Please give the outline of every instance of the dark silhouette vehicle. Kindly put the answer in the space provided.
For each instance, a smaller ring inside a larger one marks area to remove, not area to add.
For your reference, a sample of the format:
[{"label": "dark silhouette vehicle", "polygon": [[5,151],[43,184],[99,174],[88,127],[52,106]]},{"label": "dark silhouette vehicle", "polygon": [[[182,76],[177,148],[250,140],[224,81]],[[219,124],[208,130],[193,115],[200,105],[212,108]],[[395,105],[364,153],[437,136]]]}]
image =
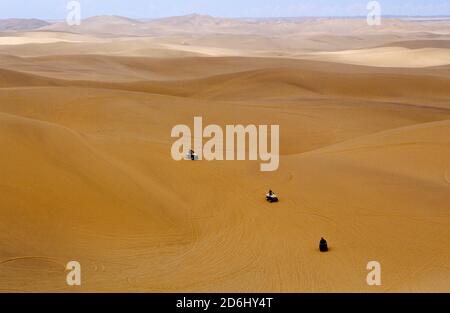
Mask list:
[{"label": "dark silhouette vehicle", "polygon": [[193,151],[195,150],[188,150],[190,151],[186,154],[186,158],[184,159],[189,160],[195,161],[193,160],[198,160],[198,155]]},{"label": "dark silhouette vehicle", "polygon": [[328,250],[328,245],[326,240],[322,237],[320,241],[319,248],[320,251],[323,252],[327,252]]},{"label": "dark silhouette vehicle", "polygon": [[269,191],[266,195],[266,200],[271,203],[276,202],[278,202],[278,198],[276,194],[271,190],[269,190]]}]

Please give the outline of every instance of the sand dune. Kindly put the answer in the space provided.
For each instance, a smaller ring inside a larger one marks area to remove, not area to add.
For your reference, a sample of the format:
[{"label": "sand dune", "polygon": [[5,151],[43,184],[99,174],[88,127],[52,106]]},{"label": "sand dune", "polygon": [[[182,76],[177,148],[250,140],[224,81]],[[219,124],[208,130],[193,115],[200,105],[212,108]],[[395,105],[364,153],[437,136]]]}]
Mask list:
[{"label": "sand dune", "polygon": [[[348,97],[397,99],[410,96],[425,98],[429,100],[444,99],[449,96],[450,84],[446,77],[447,73],[446,67],[411,71],[406,71],[355,66],[344,66],[336,63],[310,62],[301,60],[261,58],[256,59],[246,58],[204,58],[159,59],[92,56],[94,55],[77,57],[68,56],[52,57],[24,58],[11,57],[3,59],[4,74],[2,87],[6,87],[34,85],[39,86],[90,86],[188,97],[224,100],[242,100],[258,98],[276,97],[281,94],[285,96],[314,95]],[[190,67],[179,75],[175,76],[178,67]],[[77,70],[86,72],[77,76]],[[12,69],[20,69],[20,72]]]},{"label": "sand dune", "polygon": [[77,42],[75,41],[71,41],[58,38],[53,38],[49,37],[45,38],[34,38],[14,37],[4,37],[0,38],[0,45],[13,45],[34,44],[43,44],[59,42]]},{"label": "sand dune", "polygon": [[12,18],[10,19],[6,19],[0,20],[0,31],[16,31],[31,30],[41,28],[51,24],[50,23],[39,19],[22,19]]},{"label": "sand dune", "polygon": [[334,52],[324,52],[315,54],[313,59],[324,60],[335,62],[372,66],[385,67],[426,67],[447,65],[450,64],[450,49],[431,48],[411,49],[399,47],[384,47],[381,48],[354,50]]},{"label": "sand dune", "polygon": [[[0,288],[0,292],[23,291],[250,291],[273,292],[321,291],[382,292],[450,291],[450,248],[446,243],[450,238],[450,76],[443,22],[389,20],[380,33],[366,28],[357,20],[228,20],[195,15],[155,21],[138,21],[116,17],[92,18],[78,34],[52,31],[7,34],[24,44],[0,45],[0,144],[5,148],[0,157],[0,230]],[[194,116],[201,116],[207,124],[280,124],[280,167],[277,172],[259,172],[259,161],[176,162],[170,157],[172,127],[178,124],[192,125]],[[69,288],[65,281],[65,264],[72,259],[82,264],[82,286]],[[366,264],[374,259],[382,264],[382,287],[369,287],[366,282]],[[132,26],[144,32],[149,25],[166,35],[156,38],[130,38]],[[299,25],[309,32],[308,38],[277,36],[283,27],[292,35]],[[267,204],[263,196],[270,187],[280,195],[280,203]],[[329,240],[330,252],[323,255],[318,250],[318,240],[323,236]],[[262,26],[271,28],[276,41],[258,34]],[[193,29],[206,25],[212,29],[200,36]],[[357,39],[365,33],[377,39],[375,43]],[[115,29],[107,36],[111,23],[128,34],[122,35]],[[308,42],[310,50],[295,49],[300,42]],[[37,42],[52,37],[70,42]],[[168,35],[186,26],[185,34]],[[432,34],[434,39],[423,43],[423,38]]]},{"label": "sand dune", "polygon": [[[297,206],[307,213],[320,214],[325,225],[334,225],[327,229],[332,237],[339,238],[343,245],[341,253],[345,255],[351,254],[353,250],[366,251],[356,256],[355,263],[364,263],[362,255],[378,258],[389,268],[385,273],[392,284],[387,290],[417,291],[426,289],[424,281],[428,280],[428,290],[444,290],[448,289],[449,273],[446,265],[449,261],[447,253],[434,253],[441,250],[440,239],[448,238],[448,184],[443,178],[449,154],[447,139],[449,123],[445,121],[397,129],[353,140],[349,142],[315,151],[303,156],[293,157],[287,160],[290,168],[297,168],[291,172],[295,186],[304,192],[297,199]],[[298,191],[289,190],[293,195]],[[444,134],[441,138],[436,134]],[[349,266],[344,263],[339,266]]]},{"label": "sand dune", "polygon": [[352,18],[348,19],[336,18],[283,18],[261,19],[230,19],[197,14],[189,14],[189,15],[149,20],[138,20],[120,16],[97,16],[86,18],[79,26],[68,26],[65,22],[55,23],[41,28],[41,29],[61,32],[83,33],[114,36],[118,37],[128,35],[142,36],[172,34],[198,34],[202,35],[209,34],[247,34],[256,35],[267,34],[281,37],[304,33],[311,34],[346,35],[350,33],[364,35],[379,33],[386,34],[390,33],[401,34],[411,32],[441,35],[447,35],[446,29],[450,23],[448,19],[430,21],[424,20],[389,18],[384,18],[381,26],[375,28],[368,25],[365,18]]}]

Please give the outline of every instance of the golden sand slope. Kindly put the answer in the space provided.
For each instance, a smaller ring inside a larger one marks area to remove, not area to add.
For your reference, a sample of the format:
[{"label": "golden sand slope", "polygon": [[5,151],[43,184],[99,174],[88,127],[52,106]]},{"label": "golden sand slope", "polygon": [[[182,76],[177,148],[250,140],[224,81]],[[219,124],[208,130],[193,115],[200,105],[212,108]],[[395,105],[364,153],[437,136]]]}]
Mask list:
[{"label": "golden sand slope", "polygon": [[409,67],[414,68],[446,65],[450,64],[450,50],[446,48],[429,48],[411,49],[400,47],[381,47],[379,48],[354,50],[331,52],[322,52],[313,54],[310,58],[319,60],[323,60],[343,63],[384,67]]},{"label": "golden sand slope", "polygon": [[[381,68],[288,59],[262,58],[200,58],[160,59],[96,56],[50,56],[29,58],[2,56],[0,87],[0,144],[4,148],[0,158],[0,245],[0,291],[450,291],[450,232],[450,75],[447,67],[413,69]],[[194,116],[203,116],[204,123],[229,124],[279,124],[281,129],[281,169],[272,173],[259,172],[259,162],[174,162],[170,156],[170,128],[181,123],[191,125]],[[65,263],[76,259],[82,263],[82,287],[68,287],[65,283]],[[383,286],[370,288],[366,283],[366,263],[372,260],[381,262]],[[270,205],[263,200],[269,187],[279,193],[281,202]],[[326,254],[318,253],[317,244],[322,235],[329,240],[331,251]]]}]

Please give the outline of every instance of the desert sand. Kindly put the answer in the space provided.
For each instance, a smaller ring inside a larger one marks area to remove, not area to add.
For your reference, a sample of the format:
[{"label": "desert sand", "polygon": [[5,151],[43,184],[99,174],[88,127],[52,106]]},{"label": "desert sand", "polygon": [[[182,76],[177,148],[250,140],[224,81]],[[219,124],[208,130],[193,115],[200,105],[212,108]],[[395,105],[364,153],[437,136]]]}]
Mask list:
[{"label": "desert sand", "polygon": [[[59,22],[31,30],[18,27],[0,34],[0,254],[0,292],[58,291],[62,292],[159,291],[353,292],[450,291],[450,33],[450,21],[388,20],[380,28],[371,28],[358,19],[233,20],[194,15],[149,21],[136,21],[119,17],[92,17],[76,29]],[[261,172],[257,161],[174,161],[170,156],[172,127],[178,124],[192,125],[194,116],[202,116],[206,124],[280,124],[280,168],[274,172]],[[82,285],[73,287],[66,285],[66,262],[77,259],[82,265]],[[382,286],[367,286],[367,262],[375,260],[382,265]],[[269,204],[263,198],[269,187],[279,194],[280,203]],[[318,252],[319,238],[324,236],[331,246],[328,253]]]}]

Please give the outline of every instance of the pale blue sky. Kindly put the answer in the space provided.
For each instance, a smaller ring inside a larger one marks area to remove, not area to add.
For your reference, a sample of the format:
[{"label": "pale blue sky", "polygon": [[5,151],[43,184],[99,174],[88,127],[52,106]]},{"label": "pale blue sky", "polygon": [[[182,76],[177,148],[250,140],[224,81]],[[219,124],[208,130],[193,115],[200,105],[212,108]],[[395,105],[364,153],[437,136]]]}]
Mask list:
[{"label": "pale blue sky", "polygon": [[[363,16],[367,14],[366,6],[369,0],[78,0],[81,2],[83,18],[95,15],[121,15],[130,17],[149,18],[189,14],[194,13],[207,14],[224,17],[280,17],[303,16]],[[0,18],[27,18],[60,19],[66,17],[66,5],[69,0],[0,0]],[[450,0],[380,0],[383,15],[420,15],[424,16],[441,15],[450,15]]]}]

